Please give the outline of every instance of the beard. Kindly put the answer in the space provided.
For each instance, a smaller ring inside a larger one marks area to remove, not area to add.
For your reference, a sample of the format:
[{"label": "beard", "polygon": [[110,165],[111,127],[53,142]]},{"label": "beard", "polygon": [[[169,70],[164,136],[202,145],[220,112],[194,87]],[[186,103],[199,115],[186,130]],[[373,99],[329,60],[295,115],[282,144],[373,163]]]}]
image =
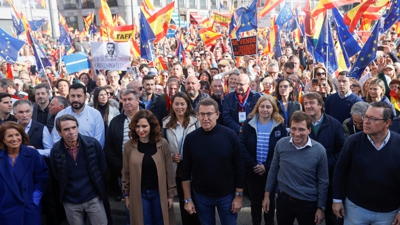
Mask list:
[{"label": "beard", "polygon": [[186,92],[188,96],[192,98],[196,96],[196,92],[194,90],[190,90]]},{"label": "beard", "polygon": [[81,108],[85,105],[83,103],[75,102],[74,101],[71,105],[72,108],[76,110],[82,109]]}]

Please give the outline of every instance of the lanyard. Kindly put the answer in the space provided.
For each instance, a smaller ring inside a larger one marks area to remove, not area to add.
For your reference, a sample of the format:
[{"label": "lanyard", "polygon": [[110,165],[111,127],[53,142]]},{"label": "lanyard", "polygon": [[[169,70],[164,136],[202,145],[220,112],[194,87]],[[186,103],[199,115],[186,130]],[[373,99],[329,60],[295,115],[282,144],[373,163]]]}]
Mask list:
[{"label": "lanyard", "polygon": [[243,104],[241,104],[237,97],[237,96],[235,93],[235,97],[238,102],[239,106],[243,109],[247,108],[246,107],[247,99],[248,101],[249,96],[247,97]]}]

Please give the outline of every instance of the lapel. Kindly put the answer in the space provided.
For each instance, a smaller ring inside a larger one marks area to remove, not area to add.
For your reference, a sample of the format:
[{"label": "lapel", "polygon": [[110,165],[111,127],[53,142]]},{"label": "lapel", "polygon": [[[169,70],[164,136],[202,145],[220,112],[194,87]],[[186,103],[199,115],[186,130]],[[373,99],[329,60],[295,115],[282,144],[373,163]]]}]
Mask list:
[{"label": "lapel", "polygon": [[15,179],[18,184],[24,176],[26,171],[30,166],[31,160],[31,155],[29,151],[26,146],[22,145],[21,144],[21,149],[18,158],[18,160],[14,167],[15,167],[14,169]]},{"label": "lapel", "polygon": [[23,200],[18,186],[12,170],[10,164],[8,160],[8,155],[6,150],[1,150],[0,153],[0,173],[1,173],[5,183],[9,186],[9,188],[14,195],[21,201],[23,202]]}]

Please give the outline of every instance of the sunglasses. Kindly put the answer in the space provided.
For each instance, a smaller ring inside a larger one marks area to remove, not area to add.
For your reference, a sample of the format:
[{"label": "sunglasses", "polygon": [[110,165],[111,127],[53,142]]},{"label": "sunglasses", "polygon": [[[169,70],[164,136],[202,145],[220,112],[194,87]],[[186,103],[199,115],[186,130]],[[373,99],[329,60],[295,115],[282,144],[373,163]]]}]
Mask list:
[{"label": "sunglasses", "polygon": [[285,69],[285,72],[289,75],[294,74],[294,72],[287,72]]},{"label": "sunglasses", "polygon": [[209,87],[207,86],[203,86],[199,89],[204,90],[209,90]]},{"label": "sunglasses", "polygon": [[325,87],[326,85],[327,84],[323,83],[318,86],[322,87]]},{"label": "sunglasses", "polygon": [[359,87],[359,85],[355,84],[350,85],[351,88]]},{"label": "sunglasses", "polygon": [[266,58],[262,58],[263,61],[268,59]]},{"label": "sunglasses", "polygon": [[112,92],[107,92],[108,95],[113,96],[114,96],[114,93]]},{"label": "sunglasses", "polygon": [[325,72],[321,73],[321,72],[316,73],[317,76],[325,75],[324,76],[327,74]]},{"label": "sunglasses", "polygon": [[142,91],[143,90],[143,86],[137,88],[139,89],[137,90]]}]

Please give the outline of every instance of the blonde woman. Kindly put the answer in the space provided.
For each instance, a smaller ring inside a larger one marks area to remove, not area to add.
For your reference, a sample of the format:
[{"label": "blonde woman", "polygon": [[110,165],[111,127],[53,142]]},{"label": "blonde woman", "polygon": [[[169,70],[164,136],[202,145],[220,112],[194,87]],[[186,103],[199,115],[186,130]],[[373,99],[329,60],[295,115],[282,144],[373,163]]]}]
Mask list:
[{"label": "blonde woman", "polygon": [[248,190],[251,203],[251,212],[253,224],[261,224],[262,219],[262,215],[266,224],[274,223],[275,194],[270,194],[270,209],[268,213],[262,212],[262,202],[264,194],[264,190],[268,172],[273,156],[276,143],[282,138],[287,136],[287,133],[284,122],[284,118],[279,114],[279,110],[274,98],[270,95],[263,95],[259,99],[249,117],[245,122],[240,133],[240,140],[243,151],[242,151],[246,167],[246,178],[248,186]]},{"label": "blonde woman", "polygon": [[363,98],[364,101],[368,103],[377,102],[384,102],[390,105],[395,116],[396,114],[396,112],[394,107],[390,101],[389,98],[384,95],[386,90],[384,82],[380,79],[373,79],[370,83],[368,88],[368,92],[366,95],[365,99]]}]

